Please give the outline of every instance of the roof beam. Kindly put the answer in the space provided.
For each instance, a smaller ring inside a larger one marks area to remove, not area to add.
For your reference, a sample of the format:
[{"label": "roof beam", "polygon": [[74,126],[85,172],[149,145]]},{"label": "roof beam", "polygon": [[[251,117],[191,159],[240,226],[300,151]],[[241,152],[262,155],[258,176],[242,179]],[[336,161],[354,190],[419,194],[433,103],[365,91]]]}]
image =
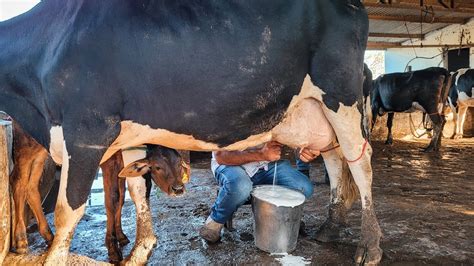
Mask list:
[{"label": "roof beam", "polygon": [[424,38],[424,34],[416,34],[398,33],[369,33],[369,37],[373,37],[390,38],[394,38],[411,39],[409,38],[416,39],[422,39]]},{"label": "roof beam", "polygon": [[[419,5],[412,2],[407,2],[399,1],[398,3],[386,4],[381,3],[376,0],[368,1],[364,1],[364,6],[369,7],[385,8],[402,9],[411,9],[409,10],[418,9],[422,9]],[[455,3],[456,5],[454,8],[450,9],[445,8],[437,2],[425,2],[425,6],[426,5],[433,7],[433,10],[438,11],[452,12],[461,13],[474,14],[474,7],[466,4],[459,4]]]},{"label": "roof beam", "polygon": [[[419,23],[422,21],[420,16],[404,16],[382,15],[377,15],[369,14],[369,19],[376,20],[392,21],[409,22]],[[428,16],[423,22],[426,23],[436,23],[457,24],[463,24],[467,22],[467,20],[463,18],[449,17],[436,17],[432,18]]]},{"label": "roof beam", "polygon": [[461,48],[474,47],[474,43],[462,44],[463,45],[457,44],[430,44],[422,45],[424,44],[414,45],[402,45],[401,43],[395,42],[368,42],[367,45],[367,50],[377,50],[393,48],[449,48],[447,49],[454,48]]}]

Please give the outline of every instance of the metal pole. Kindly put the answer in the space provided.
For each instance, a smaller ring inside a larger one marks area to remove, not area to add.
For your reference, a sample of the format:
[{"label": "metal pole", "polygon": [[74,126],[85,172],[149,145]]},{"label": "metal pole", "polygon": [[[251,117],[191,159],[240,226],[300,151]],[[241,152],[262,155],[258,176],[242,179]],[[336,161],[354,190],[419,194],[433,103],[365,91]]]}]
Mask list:
[{"label": "metal pole", "polygon": [[0,120],[0,265],[2,264],[9,251],[10,247],[11,223],[11,206],[10,199],[9,176],[12,165],[11,163],[12,141],[12,125],[11,121]]}]

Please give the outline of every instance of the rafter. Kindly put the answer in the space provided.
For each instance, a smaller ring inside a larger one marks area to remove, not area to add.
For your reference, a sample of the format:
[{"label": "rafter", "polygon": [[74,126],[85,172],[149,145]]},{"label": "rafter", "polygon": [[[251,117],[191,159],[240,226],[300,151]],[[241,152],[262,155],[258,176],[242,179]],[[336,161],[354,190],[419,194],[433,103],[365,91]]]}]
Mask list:
[{"label": "rafter", "polygon": [[[414,16],[412,15],[408,16],[404,16],[382,15],[377,15],[369,14],[369,19],[376,20],[394,21],[407,22],[413,22],[417,23],[421,22],[421,20],[420,16]],[[429,18],[426,19],[425,23],[436,23],[457,24],[463,24],[467,22],[467,20],[463,18],[449,17],[434,17],[433,19]]]},{"label": "rafter", "polygon": [[[474,14],[474,5],[465,4],[461,4],[455,1],[455,7],[447,9],[441,5],[436,1],[428,1],[424,0],[424,4],[432,7],[436,11],[440,11],[461,13]],[[409,9],[411,10],[416,9],[420,9],[420,5],[412,2],[407,2],[399,1],[398,3],[386,4],[382,4],[377,1],[379,0],[366,0],[363,4],[367,7],[372,7],[396,9]]]},{"label": "rafter", "polygon": [[403,45],[399,42],[368,42],[367,45],[367,50],[378,50],[394,48],[449,48],[447,49],[454,48],[459,48],[474,47],[474,43],[465,44],[459,45],[461,44],[444,44],[416,45]]},{"label": "rafter", "polygon": [[424,38],[424,34],[416,34],[398,33],[369,33],[369,37],[373,37],[390,38],[395,38],[410,39],[408,38],[417,39],[422,39]]}]

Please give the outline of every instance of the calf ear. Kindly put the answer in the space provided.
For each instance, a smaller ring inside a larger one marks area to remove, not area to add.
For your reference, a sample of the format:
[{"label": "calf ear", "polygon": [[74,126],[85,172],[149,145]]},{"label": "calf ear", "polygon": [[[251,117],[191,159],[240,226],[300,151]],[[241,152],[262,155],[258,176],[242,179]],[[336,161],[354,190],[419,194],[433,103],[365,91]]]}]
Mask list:
[{"label": "calf ear", "polygon": [[119,174],[119,177],[123,178],[128,177],[136,177],[141,176],[149,172],[150,170],[150,164],[148,160],[146,159],[142,159],[131,163],[122,169]]}]

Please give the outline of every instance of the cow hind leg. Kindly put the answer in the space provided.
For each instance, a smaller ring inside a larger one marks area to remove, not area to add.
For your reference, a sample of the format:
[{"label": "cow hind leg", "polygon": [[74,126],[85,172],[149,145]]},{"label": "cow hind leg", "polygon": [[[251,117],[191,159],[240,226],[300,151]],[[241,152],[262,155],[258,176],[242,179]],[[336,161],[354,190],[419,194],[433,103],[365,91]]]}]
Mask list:
[{"label": "cow hind leg", "polygon": [[322,154],[330,180],[330,201],[327,219],[320,228],[316,236],[316,240],[323,242],[333,241],[341,238],[347,234],[347,213],[357,196],[357,188],[350,173],[347,163],[344,159],[340,148],[336,148],[323,153]]},{"label": "cow hind leg", "polygon": [[390,145],[392,145],[393,142],[392,129],[394,114],[395,113],[391,112],[389,114],[388,112],[387,123],[387,127],[388,131],[387,138],[385,144]]},{"label": "cow hind leg", "polygon": [[340,105],[339,109],[335,112],[324,107],[326,116],[330,122],[334,129],[342,150],[344,157],[349,161],[349,167],[355,182],[359,190],[362,206],[362,214],[361,237],[356,253],[355,258],[357,263],[373,264],[377,263],[381,260],[382,254],[379,243],[382,234],[375,214],[371,191],[372,179],[371,157],[372,149],[369,143],[363,138],[360,126],[361,114],[355,103],[353,106],[348,106]]},{"label": "cow hind leg", "polygon": [[438,151],[441,145],[442,133],[444,126],[446,121],[444,116],[437,113],[436,113],[428,115],[433,123],[433,128],[434,134],[428,146],[423,150],[426,152],[434,151]]},{"label": "cow hind leg", "polygon": [[468,108],[468,106],[459,105],[458,118],[456,122],[456,135],[455,133],[454,139],[461,139],[463,136],[463,129],[466,115]]}]

